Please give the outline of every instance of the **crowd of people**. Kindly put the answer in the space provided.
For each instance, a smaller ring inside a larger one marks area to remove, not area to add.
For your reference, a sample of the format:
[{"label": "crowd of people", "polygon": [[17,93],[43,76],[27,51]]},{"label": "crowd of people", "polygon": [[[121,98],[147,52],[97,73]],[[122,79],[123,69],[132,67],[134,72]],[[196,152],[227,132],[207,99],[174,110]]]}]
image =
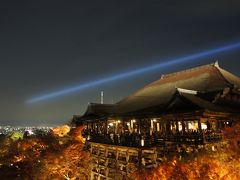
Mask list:
[{"label": "crowd of people", "polygon": [[90,141],[95,142],[107,144],[119,145],[123,146],[136,147],[144,146],[147,147],[154,146],[158,146],[164,144],[165,141],[178,142],[193,143],[198,144],[203,142],[204,141],[213,141],[222,139],[220,138],[222,137],[218,133],[211,130],[206,130],[200,131],[192,130],[184,132],[175,132],[174,134],[171,132],[161,134],[158,132],[150,132],[146,133],[146,132],[142,133],[125,131],[125,132],[118,134],[117,134],[113,132],[107,133],[97,132],[96,130],[86,129],[84,132],[85,137]]}]

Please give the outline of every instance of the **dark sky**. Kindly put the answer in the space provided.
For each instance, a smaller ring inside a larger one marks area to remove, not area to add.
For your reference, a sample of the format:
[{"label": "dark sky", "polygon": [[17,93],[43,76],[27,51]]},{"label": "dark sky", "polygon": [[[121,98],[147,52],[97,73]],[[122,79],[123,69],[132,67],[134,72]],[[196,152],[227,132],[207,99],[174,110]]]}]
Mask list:
[{"label": "dark sky", "polygon": [[54,125],[68,121],[73,114],[82,114],[85,110],[88,102],[100,102],[100,92],[103,88],[105,95],[105,103],[115,102],[127,96],[139,88],[152,81],[156,80],[163,74],[213,62],[218,59],[222,67],[240,76],[240,50],[208,57],[200,61],[189,62],[152,72],[92,88],[85,91],[54,99],[36,104],[26,104],[25,102],[32,97],[77,84],[112,75],[116,73],[161,62],[166,59],[222,45],[226,43],[240,40],[240,0],[160,0],[152,1],[130,0],[108,1],[102,0],[90,1],[44,1],[10,1],[0,2],[0,106],[0,124],[5,125]]}]

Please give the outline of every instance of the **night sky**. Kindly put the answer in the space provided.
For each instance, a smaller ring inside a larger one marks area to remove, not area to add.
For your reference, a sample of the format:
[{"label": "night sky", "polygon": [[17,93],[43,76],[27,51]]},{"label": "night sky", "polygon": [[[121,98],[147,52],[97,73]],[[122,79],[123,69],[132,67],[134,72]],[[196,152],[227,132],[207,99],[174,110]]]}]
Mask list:
[{"label": "night sky", "polygon": [[119,73],[130,70],[161,62],[167,59],[189,54],[228,43],[240,41],[240,0],[209,0],[203,1],[185,0],[160,0],[152,1],[130,0],[108,1],[102,0],[90,1],[59,1],[10,1],[0,1],[0,125],[56,125],[69,121],[73,114],[83,114],[89,102],[100,102],[100,91],[104,90],[105,95],[104,99],[105,103],[116,102],[132,93],[146,84],[158,79],[163,74],[214,62],[219,59],[220,66],[240,76],[240,50],[233,51],[178,65],[105,84],[76,93],[34,104],[27,104],[26,101],[30,98],[57,90]]}]

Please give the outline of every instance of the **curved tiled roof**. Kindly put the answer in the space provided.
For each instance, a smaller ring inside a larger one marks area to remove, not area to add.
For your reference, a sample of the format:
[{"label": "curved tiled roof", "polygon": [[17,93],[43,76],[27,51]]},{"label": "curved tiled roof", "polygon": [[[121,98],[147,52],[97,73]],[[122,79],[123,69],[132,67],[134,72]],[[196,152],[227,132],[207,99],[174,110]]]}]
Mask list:
[{"label": "curved tiled roof", "polygon": [[[210,93],[217,93],[227,88],[240,88],[240,78],[223,69],[219,67],[218,63],[213,63],[215,64],[211,64],[174,73],[162,76],[159,80],[155,81],[144,87],[128,97],[119,102],[115,104],[90,104],[86,112],[83,117],[90,115],[107,116],[116,115],[133,114],[138,112],[146,113],[150,113],[147,111],[154,111],[162,109],[166,109],[170,102],[176,94],[176,92],[179,89],[192,90],[203,94]],[[191,99],[193,102],[198,98]]]},{"label": "curved tiled roof", "polygon": [[200,92],[207,93],[211,92],[220,91],[227,87],[232,87],[236,86],[240,87],[240,78],[219,67],[215,62],[214,64],[207,65],[170,74],[162,76],[160,79],[148,85],[121,101],[117,103],[120,112],[127,112],[134,111],[147,108],[147,107],[151,107],[156,106],[163,107],[169,102],[176,91],[176,88],[180,88],[194,90]]}]

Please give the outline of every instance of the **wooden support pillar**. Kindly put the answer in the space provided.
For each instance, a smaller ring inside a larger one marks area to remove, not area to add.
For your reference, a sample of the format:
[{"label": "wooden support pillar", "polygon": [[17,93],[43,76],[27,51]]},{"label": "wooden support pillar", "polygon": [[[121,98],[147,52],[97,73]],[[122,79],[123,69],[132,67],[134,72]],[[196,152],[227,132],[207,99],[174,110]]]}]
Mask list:
[{"label": "wooden support pillar", "polygon": [[123,135],[125,133],[125,129],[126,125],[125,119],[122,119],[122,129],[123,133],[122,131]]},{"label": "wooden support pillar", "polygon": [[186,130],[185,132],[185,122],[183,121],[181,121],[182,127],[182,131],[185,135]]},{"label": "wooden support pillar", "polygon": [[99,122],[96,123],[97,129],[97,133],[99,133]]},{"label": "wooden support pillar", "polygon": [[154,165],[156,168],[157,162],[157,148],[155,146],[154,151],[153,159]]},{"label": "wooden support pillar", "polygon": [[177,119],[176,119],[175,123],[176,121],[176,132],[179,132],[179,125]]},{"label": "wooden support pillar", "polygon": [[223,121],[219,120],[217,122],[217,129],[221,130],[222,128],[222,122]]},{"label": "wooden support pillar", "polygon": [[142,121],[143,120],[139,119],[139,134],[141,134],[143,130],[142,125]]},{"label": "wooden support pillar", "polygon": [[168,120],[166,123],[166,128],[167,134],[170,134],[171,128],[170,130],[171,124]]},{"label": "wooden support pillar", "polygon": [[165,135],[166,133],[166,123],[163,119],[162,124],[162,131]]},{"label": "wooden support pillar", "polygon": [[142,166],[142,150],[140,148],[138,151],[138,162],[139,164],[138,165],[140,169]]},{"label": "wooden support pillar", "polygon": [[164,122],[161,118],[160,120],[160,130],[161,134],[164,134],[165,133],[164,126]]},{"label": "wooden support pillar", "polygon": [[189,126],[188,122],[190,121],[185,121],[184,125],[185,123],[185,131],[188,132],[189,132]]},{"label": "wooden support pillar", "polygon": [[207,130],[211,130],[211,121],[210,123],[209,119],[206,121],[207,125]]},{"label": "wooden support pillar", "polygon": [[198,119],[198,131],[201,132],[202,132],[201,123],[201,119]]},{"label": "wooden support pillar", "polygon": [[92,132],[94,129],[94,124],[95,123],[91,122]]},{"label": "wooden support pillar", "polygon": [[140,134],[140,119],[136,119],[137,127],[137,133]]},{"label": "wooden support pillar", "polygon": [[105,123],[105,129],[107,135],[108,133],[108,120],[106,120]]},{"label": "wooden support pillar", "polygon": [[119,122],[115,121],[114,126],[114,133],[117,134],[118,132],[118,123]]}]

